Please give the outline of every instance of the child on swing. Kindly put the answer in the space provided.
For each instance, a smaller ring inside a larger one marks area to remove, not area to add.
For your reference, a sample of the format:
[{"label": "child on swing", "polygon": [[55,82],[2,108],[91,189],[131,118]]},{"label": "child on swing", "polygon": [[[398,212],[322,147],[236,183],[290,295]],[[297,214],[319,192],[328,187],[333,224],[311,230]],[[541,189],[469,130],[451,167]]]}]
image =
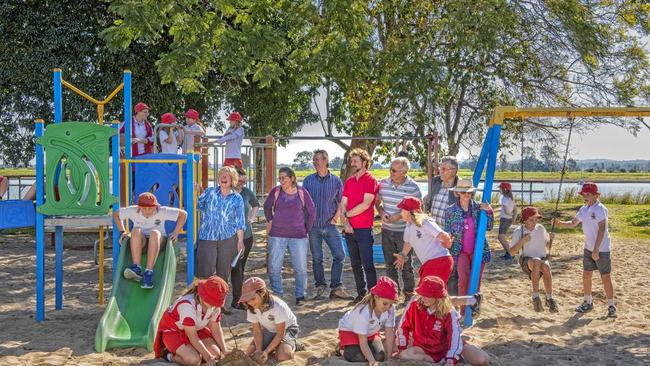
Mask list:
[{"label": "child on swing", "polygon": [[522,253],[519,258],[519,263],[523,272],[532,280],[532,299],[533,307],[536,312],[543,312],[542,302],[540,298],[539,285],[540,278],[543,279],[545,291],[545,302],[550,312],[558,313],[558,306],[552,295],[552,277],[548,250],[551,242],[554,236],[546,231],[543,225],[539,224],[538,221],[541,217],[536,207],[529,206],[522,209],[522,225],[514,229],[512,240],[510,244],[509,253],[514,256],[521,251]]}]

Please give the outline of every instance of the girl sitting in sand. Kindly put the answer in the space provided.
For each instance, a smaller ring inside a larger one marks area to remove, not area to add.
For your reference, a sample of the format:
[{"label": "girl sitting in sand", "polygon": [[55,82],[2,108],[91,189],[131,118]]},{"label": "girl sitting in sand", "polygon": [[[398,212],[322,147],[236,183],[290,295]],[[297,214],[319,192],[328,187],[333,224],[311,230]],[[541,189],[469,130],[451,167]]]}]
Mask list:
[{"label": "girl sitting in sand", "polygon": [[239,302],[245,304],[247,308],[247,320],[252,323],[253,340],[246,350],[246,355],[250,356],[262,365],[266,364],[270,355],[275,354],[275,359],[279,362],[291,360],[296,349],[297,337],[299,331],[297,319],[287,304],[281,299],[272,295],[261,278],[252,276],[243,283],[241,296]]},{"label": "girl sitting in sand", "polygon": [[434,362],[446,361],[445,365],[455,365],[462,358],[469,363],[476,365],[489,365],[489,357],[487,353],[475,346],[465,343],[461,338],[461,331],[458,312],[454,309],[448,296],[444,281],[436,276],[427,276],[421,280],[416,290],[417,301],[411,302],[404,314],[401,325],[397,331],[397,344],[400,352],[398,357],[403,360],[410,360]]},{"label": "girl sitting in sand", "polygon": [[223,332],[220,324],[221,314],[220,309],[223,307],[228,290],[228,284],[218,276],[213,276],[207,279],[197,281],[188,288],[183,295],[174,302],[163,315],[160,322],[154,345],[156,357],[182,365],[196,365],[204,361],[206,365],[212,366],[228,352],[225,344]]},{"label": "girl sitting in sand", "polygon": [[[339,322],[339,345],[344,358],[349,362],[368,362],[372,365],[390,359],[393,352],[395,319],[395,304],[398,299],[398,287],[396,283],[385,275],[378,279],[376,284],[370,291],[355,307],[347,312]],[[383,326],[386,339],[382,345],[380,330]]]}]

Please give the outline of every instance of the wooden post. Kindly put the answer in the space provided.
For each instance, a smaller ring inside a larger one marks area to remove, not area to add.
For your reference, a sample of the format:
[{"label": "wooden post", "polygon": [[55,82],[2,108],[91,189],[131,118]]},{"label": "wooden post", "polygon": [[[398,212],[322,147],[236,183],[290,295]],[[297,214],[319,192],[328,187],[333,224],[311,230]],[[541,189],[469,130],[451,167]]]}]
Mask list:
[{"label": "wooden post", "polygon": [[265,170],[264,174],[265,178],[264,183],[264,191],[259,193],[266,194],[276,185],[276,169],[275,142],[273,136],[266,136],[265,142],[268,146],[264,148],[264,156]]}]

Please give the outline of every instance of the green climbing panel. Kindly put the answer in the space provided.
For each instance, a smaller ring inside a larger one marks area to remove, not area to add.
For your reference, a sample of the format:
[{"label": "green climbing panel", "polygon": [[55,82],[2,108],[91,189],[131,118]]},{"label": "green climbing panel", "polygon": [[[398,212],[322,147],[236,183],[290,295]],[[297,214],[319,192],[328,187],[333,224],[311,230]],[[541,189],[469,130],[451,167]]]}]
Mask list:
[{"label": "green climbing panel", "polygon": [[110,138],[117,133],[115,129],[109,126],[103,126],[87,122],[66,122],[58,124],[52,124],[47,127],[43,136],[37,139],[37,143],[43,146],[45,153],[45,192],[46,198],[45,203],[37,208],[38,212],[47,215],[105,215],[116,200],[114,196],[110,194],[109,157]]}]

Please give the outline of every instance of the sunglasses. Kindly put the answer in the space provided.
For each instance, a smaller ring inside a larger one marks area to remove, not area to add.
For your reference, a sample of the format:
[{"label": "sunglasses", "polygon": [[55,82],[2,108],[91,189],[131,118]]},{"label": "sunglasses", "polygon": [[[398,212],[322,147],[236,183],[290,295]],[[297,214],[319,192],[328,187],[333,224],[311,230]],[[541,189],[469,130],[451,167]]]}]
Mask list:
[{"label": "sunglasses", "polygon": [[390,171],[392,173],[404,173],[404,171],[399,170],[391,168]]}]

